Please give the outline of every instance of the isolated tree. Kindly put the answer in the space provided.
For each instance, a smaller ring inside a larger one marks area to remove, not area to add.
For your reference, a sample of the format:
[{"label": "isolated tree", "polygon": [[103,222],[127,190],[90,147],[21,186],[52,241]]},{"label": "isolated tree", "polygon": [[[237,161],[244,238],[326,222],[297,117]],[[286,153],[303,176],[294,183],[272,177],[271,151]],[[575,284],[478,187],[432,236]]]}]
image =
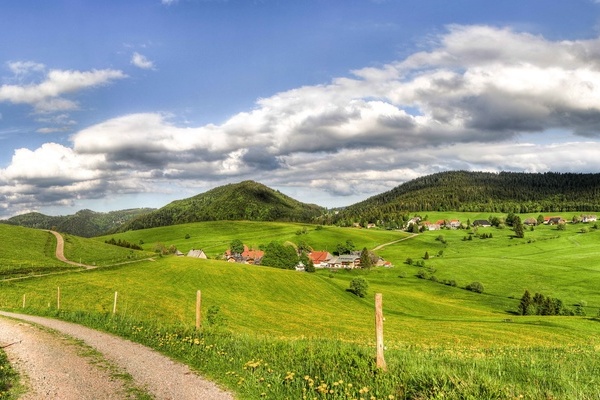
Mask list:
[{"label": "isolated tree", "polygon": [[366,269],[370,269],[373,265],[368,248],[364,247],[361,253],[360,258],[360,264],[362,268]]},{"label": "isolated tree", "polygon": [[428,251],[426,251],[423,258],[424,260],[428,260],[429,258],[429,256]]},{"label": "isolated tree", "polygon": [[537,219],[537,223],[538,225],[542,225],[544,222],[544,217],[541,213],[540,215],[538,215]]},{"label": "isolated tree", "polygon": [[513,221],[513,229],[517,238],[523,238],[524,236],[524,225],[523,225],[519,216],[515,216],[515,217]]},{"label": "isolated tree", "polygon": [[368,287],[368,283],[364,278],[358,277],[360,278],[354,278],[350,283],[348,290],[357,296],[364,298],[366,296]]},{"label": "isolated tree", "polygon": [[476,281],[469,284],[465,287],[467,290],[472,291],[478,293],[483,293],[484,291],[484,285],[479,282]]},{"label": "isolated tree", "polygon": [[230,250],[232,254],[240,254],[244,252],[244,246],[243,242],[239,239],[234,239],[230,244]]}]

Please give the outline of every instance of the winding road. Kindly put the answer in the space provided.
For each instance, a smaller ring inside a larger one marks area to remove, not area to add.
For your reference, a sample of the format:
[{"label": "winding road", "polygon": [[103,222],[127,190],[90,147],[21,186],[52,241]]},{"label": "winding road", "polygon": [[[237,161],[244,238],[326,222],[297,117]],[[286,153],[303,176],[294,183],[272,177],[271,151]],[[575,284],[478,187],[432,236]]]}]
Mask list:
[{"label": "winding road", "polygon": [[[56,399],[61,400],[145,399],[170,400],[233,400],[234,396],[197,374],[188,367],[142,345],[79,325],[49,318],[0,311],[0,348],[6,353],[11,364],[19,372],[25,393],[19,398],[23,400]],[[58,232],[49,231],[57,238],[56,256],[60,261],[89,269],[97,267],[67,260],[64,254],[64,239]]]},{"label": "winding road", "polygon": [[109,334],[68,322],[41,317],[0,311],[0,347],[3,347],[11,363],[20,374],[27,391],[21,399],[28,400],[46,399],[77,400],[154,398],[160,400],[195,400],[199,399],[214,400],[231,400],[234,396],[193,372],[188,366],[172,360],[149,348]]}]

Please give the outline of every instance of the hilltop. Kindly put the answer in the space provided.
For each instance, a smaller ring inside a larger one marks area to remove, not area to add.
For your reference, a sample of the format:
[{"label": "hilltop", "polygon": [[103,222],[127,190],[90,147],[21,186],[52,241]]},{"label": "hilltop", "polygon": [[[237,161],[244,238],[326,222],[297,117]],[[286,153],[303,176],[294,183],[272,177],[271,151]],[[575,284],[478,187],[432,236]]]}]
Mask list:
[{"label": "hilltop", "polygon": [[138,217],[120,227],[118,231],[136,230],[194,222],[225,220],[269,221],[298,222],[311,222],[323,214],[324,208],[316,205],[303,203],[283,194],[264,185],[253,181],[244,181],[240,183],[224,185],[195,196],[186,199],[174,201],[157,210]]},{"label": "hilltop", "polygon": [[350,206],[340,212],[334,222],[345,220],[363,220],[374,221],[399,218],[402,213],[425,211],[443,211],[501,213],[513,212],[517,213],[587,211],[600,210],[600,174],[558,173],[475,172],[461,171],[448,171],[434,174],[418,178],[405,183],[391,190]]},{"label": "hilltop", "polygon": [[96,212],[86,209],[79,211],[73,215],[59,216],[50,216],[35,212],[28,213],[10,218],[5,221],[0,221],[1,223],[39,229],[52,229],[82,237],[92,237],[100,235],[113,230],[130,220],[141,215],[145,214],[154,210],[150,208],[140,208],[136,209],[131,209],[115,211],[105,213],[101,212]]}]

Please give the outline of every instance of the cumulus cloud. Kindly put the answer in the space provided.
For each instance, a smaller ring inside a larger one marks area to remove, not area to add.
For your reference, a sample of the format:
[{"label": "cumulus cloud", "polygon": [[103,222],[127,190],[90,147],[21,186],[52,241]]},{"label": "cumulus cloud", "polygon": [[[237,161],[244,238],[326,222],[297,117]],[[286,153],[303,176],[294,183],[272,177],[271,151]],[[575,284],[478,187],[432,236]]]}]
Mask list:
[{"label": "cumulus cloud", "polygon": [[[223,183],[245,179],[255,179],[277,187],[292,186],[327,191],[333,196],[370,195],[386,190],[415,177],[444,170],[460,169],[494,171],[506,170],[535,172],[552,171],[590,172],[599,170],[600,100],[600,40],[552,41],[536,35],[485,26],[450,26],[448,31],[428,43],[428,50],[416,52],[404,59],[378,68],[371,67],[352,71],[349,76],[337,78],[326,84],[301,87],[257,100],[255,108],[236,114],[220,125],[212,124],[197,127],[179,126],[163,113],[146,113],[123,115],[83,129],[71,137],[72,147],[49,146],[33,151],[18,149],[10,166],[0,172],[0,194],[15,201],[20,195],[29,208],[31,195],[65,201],[80,197],[154,190],[169,181],[194,186],[201,182]],[[46,88],[21,86],[14,90],[0,88],[0,97],[32,104],[37,108],[52,100],[60,101],[62,93],[86,87],[81,81],[93,82],[92,77],[74,79],[74,73],[66,71],[70,87],[55,75],[48,75]],[[105,82],[122,77],[118,71],[96,75],[96,82]],[[62,173],[57,167],[68,165]]]},{"label": "cumulus cloud", "polygon": [[[115,80],[127,77],[122,71],[109,69],[85,71],[63,70],[54,69],[49,71],[40,83],[16,84],[5,84],[0,87],[0,102],[9,102],[15,104],[27,104],[32,106],[37,113],[47,113],[77,109],[78,105],[75,101],[64,98],[63,96],[110,83]],[[22,75],[31,70],[41,70],[41,64],[23,63],[11,63],[11,69],[18,75]]]},{"label": "cumulus cloud", "polygon": [[132,64],[137,67],[143,69],[153,69],[154,67],[154,63],[148,59],[143,55],[137,52],[134,52],[131,58],[131,64]]}]

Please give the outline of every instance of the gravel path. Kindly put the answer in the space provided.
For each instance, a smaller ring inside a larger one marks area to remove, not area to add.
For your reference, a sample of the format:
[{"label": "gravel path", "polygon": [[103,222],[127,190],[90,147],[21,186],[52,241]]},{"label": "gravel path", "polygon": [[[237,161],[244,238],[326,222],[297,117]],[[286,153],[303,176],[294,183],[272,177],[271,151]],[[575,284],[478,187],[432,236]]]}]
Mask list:
[{"label": "gravel path", "polygon": [[[137,394],[144,392],[157,399],[185,400],[189,399],[228,400],[234,397],[193,372],[186,366],[170,359],[144,346],[104,333],[72,323],[41,317],[17,314],[0,311],[0,315],[11,318],[0,318],[0,345],[14,344],[4,349],[12,363],[25,379],[25,383],[30,391],[21,399],[58,399],[62,400],[103,399],[122,399],[135,398]],[[49,332],[31,323],[46,327],[69,336],[63,336]],[[96,355],[88,350],[83,355],[86,345],[100,353]],[[83,341],[85,347],[68,337]],[[133,380],[124,377],[124,373],[129,375]]]}]

